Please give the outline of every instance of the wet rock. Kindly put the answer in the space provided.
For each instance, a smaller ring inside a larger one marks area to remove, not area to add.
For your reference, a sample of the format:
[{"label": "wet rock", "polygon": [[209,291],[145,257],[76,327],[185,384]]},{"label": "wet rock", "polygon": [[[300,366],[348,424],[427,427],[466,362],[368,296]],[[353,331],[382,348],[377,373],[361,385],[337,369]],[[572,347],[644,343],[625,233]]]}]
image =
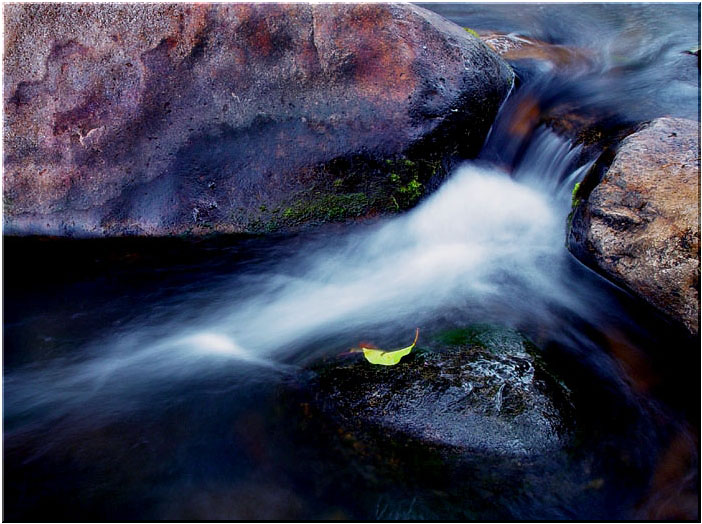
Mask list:
[{"label": "wet rock", "polygon": [[459,519],[495,520],[533,518],[545,507],[540,493],[558,493],[561,502],[575,507],[591,479],[570,461],[569,454],[576,435],[575,412],[568,390],[546,370],[534,347],[518,333],[493,326],[481,325],[442,333],[430,341],[426,334],[420,335],[419,348],[393,366],[372,366],[359,354],[331,358],[315,364],[282,390],[278,397],[283,415],[278,415],[300,459],[307,466],[314,492],[337,492],[340,485],[356,486],[354,505],[379,518],[448,520]]},{"label": "wet rock", "polygon": [[468,330],[459,330],[443,334],[441,339],[405,357],[396,366],[372,366],[363,357],[325,363],[316,368],[314,378],[302,388],[313,395],[312,405],[344,431],[356,434],[377,433],[385,439],[412,440],[424,447],[458,451],[472,456],[525,458],[536,456],[550,449],[558,449],[567,433],[570,406],[566,391],[542,366],[530,351],[535,349],[516,332],[485,327],[475,327]]},{"label": "wet rock", "polygon": [[699,124],[685,119],[659,118],[623,141],[611,165],[598,185],[586,179],[575,197],[577,205],[568,234],[568,246],[576,256],[599,272],[638,295],[671,318],[682,323],[692,335],[699,331],[699,179],[700,173]]},{"label": "wet rock", "polygon": [[606,148],[614,146],[635,130],[635,125],[630,122],[620,118],[607,108],[590,107],[585,109],[575,102],[566,101],[552,106],[542,114],[539,124],[543,124],[554,130],[558,134],[573,141],[573,143],[582,147],[584,151],[583,158],[593,159]]},{"label": "wet rock", "polygon": [[504,59],[514,66],[518,66],[520,61],[535,61],[548,70],[568,71],[587,71],[593,67],[593,58],[587,50],[571,46],[552,44],[525,36],[488,31],[479,33],[480,39]]},{"label": "wet rock", "polygon": [[477,39],[435,14],[412,5],[198,4],[16,4],[5,9],[4,108],[4,216],[6,233],[97,236],[266,231],[411,207],[444,171],[441,160],[453,154],[476,154],[513,79],[509,67]]},{"label": "wet rock", "polygon": [[[592,88],[602,76],[596,57],[591,51],[573,46],[552,44],[529,37],[484,30],[480,35],[481,39],[511,65],[515,71],[519,87],[506,103],[500,118],[509,117],[509,122],[503,122],[500,131],[508,133],[513,144],[528,143],[538,128],[546,127],[580,147],[576,164],[583,164],[595,159],[604,149],[618,143],[634,130],[635,124],[622,117],[617,108],[607,103],[601,97],[601,87]],[[574,77],[582,78],[582,82],[573,82]]]}]

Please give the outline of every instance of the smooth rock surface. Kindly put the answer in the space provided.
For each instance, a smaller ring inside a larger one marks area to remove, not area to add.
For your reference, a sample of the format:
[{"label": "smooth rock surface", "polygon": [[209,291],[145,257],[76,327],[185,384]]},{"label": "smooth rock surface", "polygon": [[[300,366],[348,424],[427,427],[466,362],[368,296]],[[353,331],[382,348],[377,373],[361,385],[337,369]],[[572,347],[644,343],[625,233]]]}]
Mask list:
[{"label": "smooth rock surface", "polygon": [[560,449],[571,423],[570,405],[565,389],[548,374],[528,350],[529,343],[516,332],[477,326],[469,329],[450,332],[440,340],[429,345],[438,349],[415,351],[393,366],[373,366],[361,356],[338,362],[321,364],[316,370],[316,377],[302,388],[314,395],[313,405],[346,431],[363,433],[369,430],[387,438],[412,439],[426,446],[467,452],[472,456],[498,457],[510,460],[536,456],[550,449]]},{"label": "smooth rock surface", "polygon": [[360,4],[15,4],[5,6],[4,107],[4,224],[6,233],[92,236],[196,234],[294,228],[303,222],[335,220],[412,205],[432,177],[438,176],[442,155],[476,153],[512,83],[512,72],[502,60],[477,39],[435,14],[412,5]]},{"label": "smooth rock surface", "polygon": [[[339,492],[339,486],[359,487],[355,504],[363,505],[378,518],[414,520],[529,520],[554,501],[569,507],[579,506],[584,495],[592,505],[592,495],[584,488],[594,475],[572,461],[573,446],[581,437],[573,395],[539,356],[539,350],[519,333],[501,326],[478,324],[458,329],[420,334],[416,349],[394,366],[371,365],[360,353],[329,354],[320,360],[312,356],[309,364],[287,382],[276,396],[278,424],[308,472],[303,478],[315,492]],[[378,508],[378,493],[389,497]]]},{"label": "smooth rock surface", "polygon": [[593,67],[593,58],[587,50],[572,46],[552,44],[529,37],[513,34],[508,34],[492,31],[483,31],[479,33],[482,41],[510,63],[515,64],[523,60],[531,60],[539,62],[548,70],[569,71],[573,74],[586,71]]},{"label": "smooth rock surface", "polygon": [[[672,318],[681,322],[693,336],[699,332],[699,253],[700,243],[699,220],[699,192],[700,168],[699,123],[684,119],[659,118],[623,141],[612,163],[599,184],[587,196],[586,189],[575,194],[578,205],[573,214],[568,237],[569,248],[580,259],[607,277],[629,289]],[[586,178],[582,186],[589,185]]]}]

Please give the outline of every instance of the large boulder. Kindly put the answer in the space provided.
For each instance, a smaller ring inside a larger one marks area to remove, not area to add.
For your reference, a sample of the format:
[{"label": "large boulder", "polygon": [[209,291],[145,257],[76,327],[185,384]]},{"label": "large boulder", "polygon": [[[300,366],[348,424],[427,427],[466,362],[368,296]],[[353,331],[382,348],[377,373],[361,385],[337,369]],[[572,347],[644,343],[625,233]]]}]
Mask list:
[{"label": "large boulder", "polygon": [[511,69],[479,40],[435,14],[412,5],[199,4],[17,4],[5,6],[4,111],[4,220],[6,233],[90,236],[137,235],[251,231],[295,227],[307,222],[333,220],[411,206],[441,173],[441,160],[452,154],[476,154],[512,81]]},{"label": "large boulder", "polygon": [[586,178],[574,196],[576,204],[568,237],[569,248],[581,260],[609,278],[629,289],[672,318],[682,323],[690,333],[696,335],[699,329],[699,252],[700,242],[699,219],[699,188],[700,166],[699,123],[683,119],[659,118],[623,141],[611,165],[597,185]]}]

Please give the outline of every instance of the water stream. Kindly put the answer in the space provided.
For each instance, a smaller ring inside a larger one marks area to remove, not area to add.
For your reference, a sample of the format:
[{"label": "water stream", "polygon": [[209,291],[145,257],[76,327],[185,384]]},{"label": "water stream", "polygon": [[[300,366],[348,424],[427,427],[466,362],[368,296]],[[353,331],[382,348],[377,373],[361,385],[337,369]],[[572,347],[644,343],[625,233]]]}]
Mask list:
[{"label": "water stream", "polygon": [[[681,80],[662,83],[659,76],[675,68],[678,52],[697,43],[697,6],[670,6],[663,17],[650,6],[521,6],[518,19],[500,6],[463,5],[431,7],[466,26],[514,31],[560,43],[576,44],[599,54],[592,68],[569,80],[535,71],[504,107],[480,158],[461,163],[435,193],[405,215],[359,224],[332,226],[301,236],[206,241],[186,246],[176,243],[150,249],[137,241],[41,243],[6,238],[4,325],[4,515],[5,519],[256,518],[493,518],[651,518],[671,504],[680,505],[698,490],[699,375],[679,358],[696,346],[642,303],[582,266],[565,249],[565,227],[573,187],[592,163],[570,142],[542,126],[516,147],[505,131],[522,96],[537,96],[542,102],[568,99],[607,108],[608,114],[627,122],[669,113],[697,118],[698,87]],[[365,338],[390,347],[410,336],[417,325],[426,333],[474,323],[491,323],[517,328],[533,340],[571,382],[588,439],[582,455],[559,467],[594,468],[601,475],[591,490],[572,498],[537,483],[528,494],[496,494],[493,508],[473,508],[470,499],[442,512],[429,514],[423,486],[400,498],[370,486],[350,486],[335,465],[315,469],[297,458],[315,456],[315,449],[294,449],[279,422],[272,423],[277,388],[311,361],[346,350]],[[311,489],[309,475],[330,478]],[[58,269],[40,269],[49,255]],[[30,283],[32,269],[44,273]],[[656,38],[647,37],[655,20]]]}]

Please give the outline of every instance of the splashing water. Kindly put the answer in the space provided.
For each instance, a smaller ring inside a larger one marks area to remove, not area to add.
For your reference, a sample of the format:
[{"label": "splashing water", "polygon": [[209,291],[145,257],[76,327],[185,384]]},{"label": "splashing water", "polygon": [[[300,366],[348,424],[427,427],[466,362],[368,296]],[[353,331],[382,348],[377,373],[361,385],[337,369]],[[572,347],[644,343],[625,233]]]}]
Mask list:
[{"label": "splashing water", "polygon": [[[210,318],[203,319],[203,330],[216,326],[254,354],[274,358],[286,349],[280,342],[290,344],[328,332],[359,330],[362,326],[388,322],[412,325],[447,307],[481,308],[480,304],[501,304],[500,318],[524,314],[523,302],[554,301],[577,307],[556,277],[563,254],[564,221],[574,178],[582,174],[582,169],[569,173],[572,160],[567,143],[549,132],[544,132],[540,140],[534,142],[536,149],[544,149],[544,156],[535,152],[524,161],[513,178],[488,166],[468,163],[458,169],[446,183],[417,209],[372,230],[350,235],[334,246],[327,245],[297,256],[256,279],[256,292],[244,297],[234,294],[228,308],[212,325]],[[550,184],[546,193],[544,183]]]}]

